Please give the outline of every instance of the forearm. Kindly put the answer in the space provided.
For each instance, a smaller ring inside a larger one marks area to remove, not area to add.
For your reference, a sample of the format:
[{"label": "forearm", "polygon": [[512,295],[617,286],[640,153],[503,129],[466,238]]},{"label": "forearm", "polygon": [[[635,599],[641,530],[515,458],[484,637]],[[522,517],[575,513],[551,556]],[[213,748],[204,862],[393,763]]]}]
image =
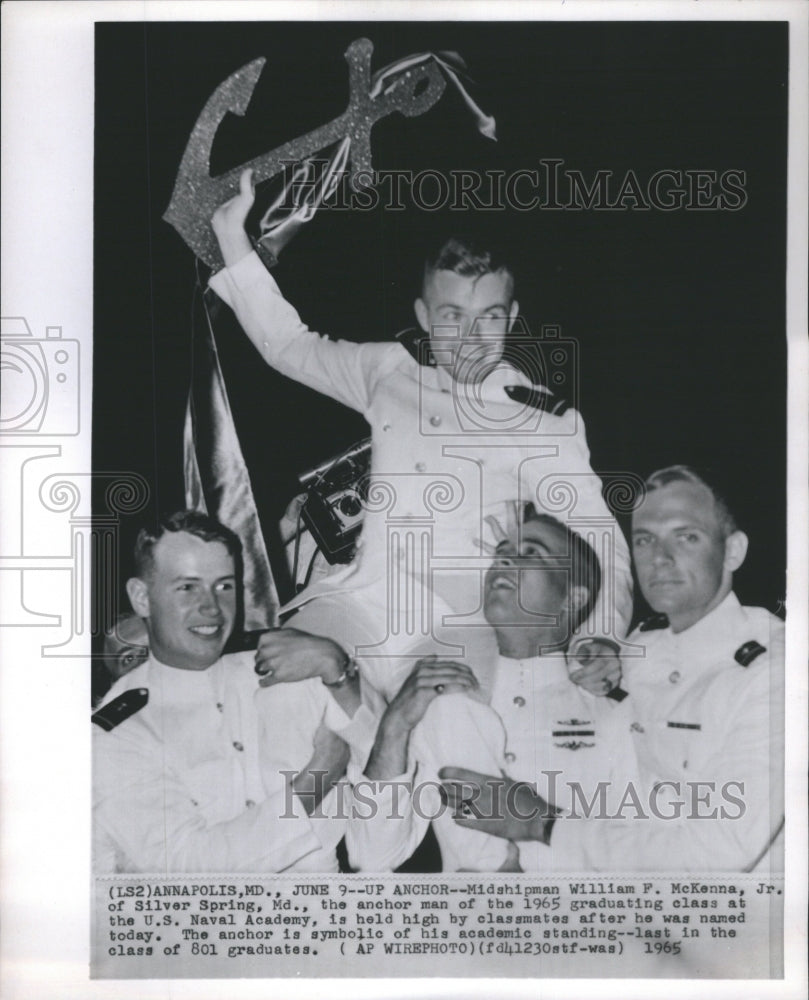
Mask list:
[{"label": "forearm", "polygon": [[321,753],[316,751],[309,763],[292,779],[292,789],[308,816],[312,815],[332,789],[346,774],[347,759],[344,755],[332,753]]},{"label": "forearm", "polygon": [[362,704],[360,692],[360,682],[359,677],[356,673],[353,677],[346,676],[344,682],[336,686],[326,682],[330,697],[348,718],[353,718]]},{"label": "forearm", "polygon": [[383,717],[365,769],[365,776],[372,780],[381,780],[390,779],[405,773],[408,763],[408,751],[411,729],[397,718]]}]

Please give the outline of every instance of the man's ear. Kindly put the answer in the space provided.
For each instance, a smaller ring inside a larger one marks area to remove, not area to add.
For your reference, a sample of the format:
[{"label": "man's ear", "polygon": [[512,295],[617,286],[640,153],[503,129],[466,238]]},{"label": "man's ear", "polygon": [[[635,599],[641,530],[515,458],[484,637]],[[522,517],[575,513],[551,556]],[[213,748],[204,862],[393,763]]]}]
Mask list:
[{"label": "man's ear", "polygon": [[430,333],[428,313],[427,308],[423,300],[419,296],[414,303],[414,309],[417,320],[422,330],[429,334]]},{"label": "man's ear", "polygon": [[509,310],[508,319],[508,327],[509,333],[511,330],[515,320],[519,313],[519,304],[517,300],[514,300]]},{"label": "man's ear", "polygon": [[137,577],[129,578],[126,584],[126,589],[132,608],[136,615],[142,618],[149,618],[149,605],[148,588],[146,582]]},{"label": "man's ear", "polygon": [[736,571],[743,563],[746,557],[749,541],[748,536],[743,532],[737,530],[727,537],[725,541],[725,550],[724,569],[732,573]]},{"label": "man's ear", "polygon": [[569,588],[568,593],[562,605],[563,608],[571,611],[577,611],[586,605],[589,599],[589,590],[586,586],[576,585]]}]

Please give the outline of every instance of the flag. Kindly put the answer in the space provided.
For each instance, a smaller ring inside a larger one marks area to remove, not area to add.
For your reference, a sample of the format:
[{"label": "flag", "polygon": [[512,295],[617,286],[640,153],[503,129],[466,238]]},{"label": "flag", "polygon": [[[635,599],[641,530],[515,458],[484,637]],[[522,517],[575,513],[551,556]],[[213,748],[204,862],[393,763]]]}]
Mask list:
[{"label": "flag", "polygon": [[203,298],[204,323],[194,323],[191,382],[186,409],[183,440],[184,477],[186,506],[214,517],[238,535],[243,545],[243,595],[245,632],[276,626],[279,604],[249,476],[237,435],[223,378],[207,305]]}]

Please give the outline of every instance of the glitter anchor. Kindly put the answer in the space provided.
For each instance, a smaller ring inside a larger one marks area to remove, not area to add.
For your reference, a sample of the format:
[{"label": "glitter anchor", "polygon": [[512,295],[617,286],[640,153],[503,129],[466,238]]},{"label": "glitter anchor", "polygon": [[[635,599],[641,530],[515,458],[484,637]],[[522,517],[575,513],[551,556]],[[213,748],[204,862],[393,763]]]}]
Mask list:
[{"label": "glitter anchor", "polygon": [[[224,264],[209,221],[217,208],[239,191],[239,179],[244,169],[252,169],[255,184],[270,180],[290,166],[340,144],[316,198],[297,206],[293,215],[284,220],[310,218],[324,197],[334,190],[345,166],[354,186],[368,186],[373,180],[370,135],[374,123],[395,112],[414,118],[428,111],[441,97],[448,81],[454,85],[477,121],[479,132],[495,140],[494,119],[484,114],[469,96],[451,63],[464,66],[455,53],[421,53],[404,58],[371,75],[370,67],[373,45],[367,38],[353,41],[344,54],[349,68],[349,99],[346,111],[327,124],[213,178],[210,173],[211,148],[221,121],[229,111],[244,117],[266,60],[260,57],[235,72],[213,92],[196,122],[182,158],[169,207],[162,218],[174,227],[198,258],[215,270]],[[274,227],[264,217],[262,231]]]}]

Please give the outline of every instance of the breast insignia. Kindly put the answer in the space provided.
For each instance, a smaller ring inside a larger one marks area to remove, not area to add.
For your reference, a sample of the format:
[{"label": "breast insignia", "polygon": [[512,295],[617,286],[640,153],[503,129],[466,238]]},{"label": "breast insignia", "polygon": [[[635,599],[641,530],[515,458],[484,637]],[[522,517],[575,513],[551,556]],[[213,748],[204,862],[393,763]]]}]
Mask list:
[{"label": "breast insignia", "polygon": [[766,651],[766,647],[754,640],[752,640],[743,644],[734,654],[734,659],[743,667],[747,667],[760,655]]},{"label": "breast insignia", "polygon": [[136,688],[125,692],[95,712],[92,716],[92,722],[109,733],[120,724],[143,708],[148,702],[150,696],[147,688]]}]

